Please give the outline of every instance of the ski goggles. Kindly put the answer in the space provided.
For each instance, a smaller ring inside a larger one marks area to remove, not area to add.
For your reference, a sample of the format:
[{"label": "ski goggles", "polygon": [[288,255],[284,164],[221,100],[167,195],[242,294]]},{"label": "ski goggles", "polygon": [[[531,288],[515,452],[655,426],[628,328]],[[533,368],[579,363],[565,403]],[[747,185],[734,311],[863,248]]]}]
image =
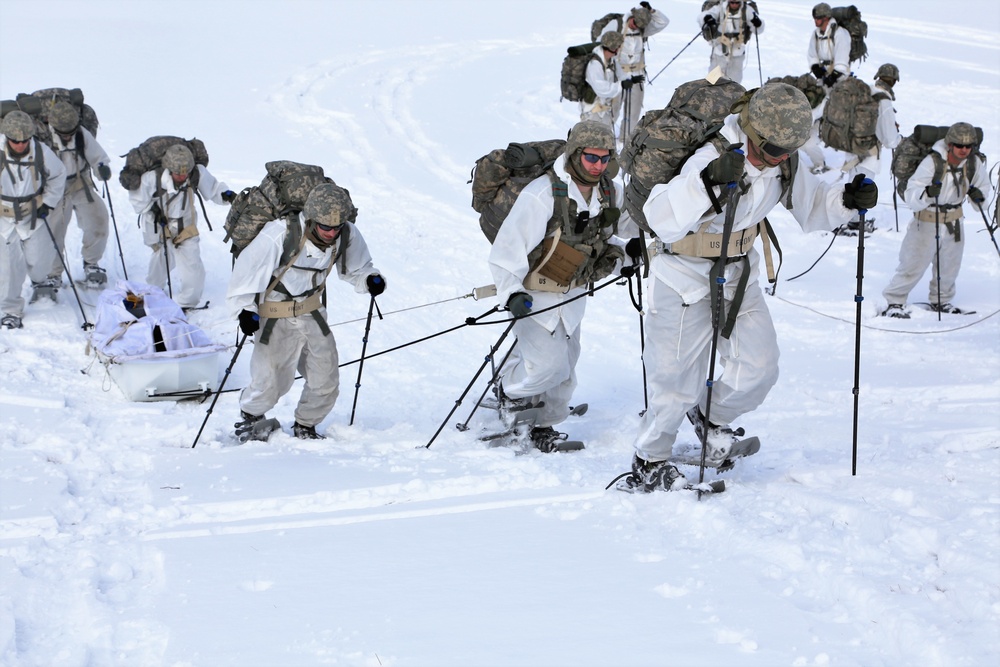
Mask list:
[{"label": "ski goggles", "polygon": [[591,153],[587,153],[582,153],[583,159],[587,162],[591,164],[595,164],[599,162],[602,164],[607,164],[611,157],[610,153],[606,155],[601,156]]},{"label": "ski goggles", "polygon": [[761,149],[768,155],[774,158],[780,158],[793,152],[792,149],[787,149],[765,141],[761,145]]}]

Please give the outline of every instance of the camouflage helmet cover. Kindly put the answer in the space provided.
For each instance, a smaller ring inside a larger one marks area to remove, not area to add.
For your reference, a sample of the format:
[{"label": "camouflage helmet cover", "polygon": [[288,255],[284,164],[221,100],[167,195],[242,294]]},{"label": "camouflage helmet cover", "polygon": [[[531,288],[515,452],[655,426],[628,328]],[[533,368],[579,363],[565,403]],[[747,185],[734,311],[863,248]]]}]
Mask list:
[{"label": "camouflage helmet cover", "polygon": [[975,127],[968,123],[964,122],[957,122],[949,127],[945,137],[946,144],[953,144],[970,145],[978,143],[979,139]]},{"label": "camouflage helmet cover", "polygon": [[332,183],[321,183],[312,189],[307,198],[303,211],[306,221],[312,223],[316,223],[331,227],[338,227],[353,217],[355,210],[348,191]]},{"label": "camouflage helmet cover", "polygon": [[60,99],[53,104],[48,115],[49,121],[52,126],[57,132],[64,133],[68,133],[76,130],[80,122],[80,115],[73,105]]},{"label": "camouflage helmet cover", "polygon": [[597,121],[588,120],[577,123],[569,132],[565,148],[565,155],[568,157],[586,148],[608,149],[614,156],[615,150],[615,141],[613,129],[607,125]]},{"label": "camouflage helmet cover", "polygon": [[899,70],[898,67],[891,63],[887,63],[880,66],[876,72],[875,79],[883,79],[892,80],[894,84],[900,80]]},{"label": "camouflage helmet cover", "polygon": [[601,35],[600,39],[600,43],[603,48],[616,52],[620,49],[623,43],[623,37],[621,33],[616,31],[610,31]]},{"label": "camouflage helmet cover", "polygon": [[800,148],[809,138],[813,123],[811,106],[805,94],[789,84],[774,82],[765,84],[753,94],[747,106],[747,121],[763,140],[782,148],[793,150]]},{"label": "camouflage helmet cover", "polygon": [[649,24],[651,20],[651,11],[643,7],[639,7],[631,9],[631,17],[639,30],[644,30]]},{"label": "camouflage helmet cover", "polygon": [[31,117],[25,112],[18,110],[13,110],[6,114],[0,124],[0,131],[7,139],[20,142],[28,140],[35,135],[35,124]]},{"label": "camouflage helmet cover", "polygon": [[167,149],[162,158],[162,163],[163,167],[173,174],[186,176],[194,169],[195,163],[194,156],[188,147],[181,144],[174,144]]},{"label": "camouflage helmet cover", "polygon": [[812,12],[812,16],[814,19],[828,17],[832,17],[832,8],[828,3],[822,2],[813,7]]}]

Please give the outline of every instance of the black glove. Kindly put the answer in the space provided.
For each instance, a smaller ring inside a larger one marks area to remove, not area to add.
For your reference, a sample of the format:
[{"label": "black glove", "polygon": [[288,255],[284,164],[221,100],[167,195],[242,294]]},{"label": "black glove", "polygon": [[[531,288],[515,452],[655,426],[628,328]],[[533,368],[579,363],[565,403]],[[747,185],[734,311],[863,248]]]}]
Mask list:
[{"label": "black glove", "polygon": [[703,23],[704,27],[710,30],[714,30],[718,25],[717,21],[714,16],[710,15],[704,16]]},{"label": "black glove", "polygon": [[741,152],[731,150],[726,152],[708,164],[702,173],[709,182],[713,184],[724,184],[736,182],[740,179],[744,171],[745,165],[745,155]]},{"label": "black glove", "polygon": [[507,308],[514,317],[522,317],[527,316],[530,312],[532,305],[531,297],[526,293],[522,292],[518,292],[511,295],[507,302]]},{"label": "black glove", "polygon": [[621,81],[621,88],[624,90],[630,90],[633,85],[633,82],[631,78],[627,79],[625,79]]},{"label": "black glove", "polygon": [[626,265],[621,268],[620,273],[621,278],[630,278],[638,272],[638,267],[633,265]]},{"label": "black glove", "polygon": [[108,181],[111,177],[111,171],[110,167],[102,163],[98,165],[98,172],[99,178],[103,181]]},{"label": "black glove", "polygon": [[642,244],[639,238],[632,238],[625,244],[625,253],[631,258],[636,259],[641,257],[643,249]]},{"label": "black glove", "polygon": [[383,293],[386,288],[386,283],[380,274],[375,273],[368,276],[366,280],[366,284],[369,292],[372,296],[377,296]]},{"label": "black glove", "polygon": [[644,82],[646,78],[642,75],[635,75],[633,76],[632,76],[630,80],[631,80],[633,84],[640,84]]},{"label": "black glove", "polygon": [[822,79],[824,83],[827,87],[832,87],[842,75],[840,71],[834,71]]},{"label": "black glove", "polygon": [[968,189],[968,196],[970,200],[977,204],[981,204],[985,201],[985,197],[980,189],[974,186],[973,186]]},{"label": "black glove", "polygon": [[846,208],[858,210],[869,210],[877,206],[878,194],[877,186],[873,180],[867,178],[862,174],[858,174],[851,183],[846,184],[844,188],[843,203]]},{"label": "black glove", "polygon": [[942,186],[942,182],[934,182],[926,187],[925,191],[928,197],[935,198],[939,196],[941,192]]},{"label": "black glove", "polygon": [[814,63],[811,67],[811,71],[816,78],[822,80],[826,75],[824,68],[818,63]]},{"label": "black glove", "polygon": [[46,204],[41,204],[37,209],[37,215],[39,218],[46,219],[49,213],[51,212],[52,208]]},{"label": "black glove", "polygon": [[649,2],[645,0],[642,0],[644,1],[640,2],[640,6],[650,11],[654,11]]},{"label": "black glove", "polygon": [[756,28],[760,28],[762,24],[762,23],[758,16],[755,14],[750,21],[752,25]]},{"label": "black glove", "polygon": [[166,227],[168,222],[160,207],[158,202],[154,202],[150,210],[153,216],[154,224],[159,227]]},{"label": "black glove", "polygon": [[240,313],[238,318],[239,322],[239,326],[241,330],[245,335],[250,336],[254,334],[260,327],[258,314],[244,309]]},{"label": "black glove", "polygon": [[227,190],[223,192],[222,191],[221,196],[222,200],[227,203],[231,203],[236,197],[236,193],[231,190]]}]

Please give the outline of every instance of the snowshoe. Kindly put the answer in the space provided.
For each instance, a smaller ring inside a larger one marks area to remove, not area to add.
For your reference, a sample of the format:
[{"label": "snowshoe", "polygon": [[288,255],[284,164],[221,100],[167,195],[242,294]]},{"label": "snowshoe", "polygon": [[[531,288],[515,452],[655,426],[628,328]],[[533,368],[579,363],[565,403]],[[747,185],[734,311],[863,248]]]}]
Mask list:
[{"label": "snowshoe", "polygon": [[18,329],[23,328],[22,319],[21,317],[14,315],[5,313],[0,321],[0,327],[8,329]]},{"label": "snowshoe", "polygon": [[[757,453],[760,449],[760,441],[758,437],[753,436],[742,439],[738,439],[733,443],[725,457],[721,459],[705,456],[705,467],[715,468],[719,472],[727,472],[733,468],[737,459],[746,457]],[[701,444],[675,449],[669,460],[673,463],[680,465],[701,466]]]},{"label": "snowshoe", "polygon": [[910,314],[903,304],[889,304],[887,308],[880,314],[882,316],[899,319],[910,319]]},{"label": "snowshoe", "polygon": [[584,449],[585,445],[580,441],[569,440],[567,434],[558,432],[550,426],[544,427],[535,427],[530,431],[529,436],[533,447],[544,453],[558,452],[577,451]]},{"label": "snowshoe", "polygon": [[208,309],[211,301],[206,301],[204,305],[182,307],[182,310],[185,314],[194,311],[199,311]]},{"label": "snowshoe", "polygon": [[101,267],[95,264],[84,264],[84,279],[77,282],[83,287],[90,289],[104,289],[107,284],[107,275],[105,270]]},{"label": "snowshoe", "polygon": [[32,283],[33,291],[30,303],[35,303],[43,298],[49,298],[54,302],[58,303],[58,291],[61,284],[61,280],[54,278],[49,278],[43,281]]},{"label": "snowshoe", "polygon": [[253,415],[241,410],[242,421],[234,423],[235,433],[240,442],[244,443],[252,440],[267,441],[272,432],[280,429],[280,424],[275,418],[265,418],[263,415],[259,416]]},{"label": "snowshoe", "polygon": [[957,314],[964,315],[975,314],[977,311],[964,310],[955,306],[949,302],[944,304],[938,304],[923,302],[915,304],[921,307],[932,312],[939,312],[945,314]]},{"label": "snowshoe", "polygon": [[677,468],[668,461],[652,462],[646,461],[634,455],[632,463],[632,471],[622,475],[606,487],[613,485],[619,490],[629,493],[649,493],[661,490],[666,491],[692,490],[702,494],[723,493],[727,487],[722,479],[707,483],[691,484]]},{"label": "snowshoe", "polygon": [[293,426],[293,434],[297,439],[312,440],[319,440],[326,439],[326,437],[315,430],[315,426],[305,425],[298,422],[295,422]]}]

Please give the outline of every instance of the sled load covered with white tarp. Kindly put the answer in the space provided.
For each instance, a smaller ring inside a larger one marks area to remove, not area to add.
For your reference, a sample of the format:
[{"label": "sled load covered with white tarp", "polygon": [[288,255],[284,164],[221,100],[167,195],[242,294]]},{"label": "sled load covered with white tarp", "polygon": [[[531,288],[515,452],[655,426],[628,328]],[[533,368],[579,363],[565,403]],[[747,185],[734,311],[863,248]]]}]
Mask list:
[{"label": "sled load covered with white tarp", "polygon": [[219,376],[219,354],[227,346],[212,342],[202,330],[188,322],[184,311],[159,288],[141,282],[121,280],[113,289],[106,289],[99,298],[95,325],[90,337],[90,345],[114,381],[130,401],[174,400],[206,394],[217,389]]}]

